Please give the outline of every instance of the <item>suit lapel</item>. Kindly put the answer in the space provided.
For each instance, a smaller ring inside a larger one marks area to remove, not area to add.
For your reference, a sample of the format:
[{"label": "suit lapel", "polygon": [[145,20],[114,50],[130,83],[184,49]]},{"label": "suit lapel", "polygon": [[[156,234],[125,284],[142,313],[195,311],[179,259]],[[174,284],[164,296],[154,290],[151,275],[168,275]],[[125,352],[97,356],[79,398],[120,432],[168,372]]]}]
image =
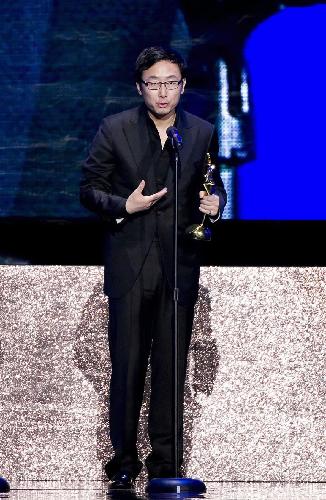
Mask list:
[{"label": "suit lapel", "polygon": [[133,157],[139,179],[145,178],[151,163],[151,157],[152,157],[150,144],[147,124],[145,115],[143,111],[143,105],[134,110],[134,114],[130,118],[123,126],[124,133],[126,137],[132,157]]},{"label": "suit lapel", "polygon": [[182,138],[183,142],[182,146],[179,151],[180,156],[181,168],[181,172],[186,166],[190,157],[192,152],[196,145],[196,141],[198,133],[198,129],[195,127],[193,127],[187,116],[185,112],[180,108],[177,126],[179,133]]}]

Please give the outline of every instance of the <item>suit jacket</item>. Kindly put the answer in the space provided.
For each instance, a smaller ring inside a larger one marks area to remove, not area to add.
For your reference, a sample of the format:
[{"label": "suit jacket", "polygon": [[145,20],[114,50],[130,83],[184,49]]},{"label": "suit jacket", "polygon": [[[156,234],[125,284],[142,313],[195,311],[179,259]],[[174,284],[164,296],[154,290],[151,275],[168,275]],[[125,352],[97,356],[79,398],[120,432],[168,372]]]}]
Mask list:
[{"label": "suit jacket", "polygon": [[[157,191],[154,167],[151,163],[150,145],[144,105],[104,118],[90,148],[89,155],[84,164],[80,191],[82,204],[92,211],[102,216],[107,222],[105,261],[105,274],[104,291],[109,297],[116,298],[123,296],[131,288],[138,276],[155,235],[159,239],[165,273],[169,283],[173,287],[173,212],[174,175],[173,168],[169,169],[166,180],[167,194],[150,209],[130,215],[125,210],[126,199],[144,178],[146,182],[144,194],[151,194]],[[178,130],[183,139],[183,146],[180,152],[179,190],[178,225],[179,240],[178,255],[179,270],[178,285],[180,292],[180,302],[196,299],[199,279],[198,242],[189,240],[185,236],[185,230],[188,225],[201,221],[203,215],[199,210],[199,191],[203,189],[203,168],[207,151],[217,154],[217,142],[215,129],[213,125],[179,108],[178,113]],[[216,193],[220,199],[220,209],[222,213],[226,200],[226,194],[218,170],[215,171]],[[118,224],[115,219],[122,217],[123,221]]]}]

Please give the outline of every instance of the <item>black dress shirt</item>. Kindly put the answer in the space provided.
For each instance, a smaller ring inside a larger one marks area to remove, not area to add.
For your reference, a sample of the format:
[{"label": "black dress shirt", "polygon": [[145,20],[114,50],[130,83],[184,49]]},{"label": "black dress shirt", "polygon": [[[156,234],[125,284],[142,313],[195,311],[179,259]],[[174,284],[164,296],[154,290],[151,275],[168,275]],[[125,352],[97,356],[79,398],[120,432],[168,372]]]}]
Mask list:
[{"label": "black dress shirt", "polygon": [[[154,168],[154,172],[157,186],[157,189],[160,190],[164,188],[167,175],[169,168],[173,168],[174,164],[174,153],[171,141],[167,139],[162,150],[162,146],[160,136],[155,124],[146,111],[146,121],[148,133],[150,144],[152,161],[151,162]],[[178,114],[177,112],[175,121],[173,125],[177,127],[178,121]]]}]

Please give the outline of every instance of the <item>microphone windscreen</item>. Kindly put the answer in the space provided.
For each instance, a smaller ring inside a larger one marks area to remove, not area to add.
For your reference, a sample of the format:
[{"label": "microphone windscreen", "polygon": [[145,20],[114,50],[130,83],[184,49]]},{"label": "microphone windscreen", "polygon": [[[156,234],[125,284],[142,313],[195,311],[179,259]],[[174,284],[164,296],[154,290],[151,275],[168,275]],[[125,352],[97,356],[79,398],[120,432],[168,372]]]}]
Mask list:
[{"label": "microphone windscreen", "polygon": [[176,127],[171,126],[167,128],[166,132],[168,137],[172,138],[177,135],[178,135],[178,129],[177,131]]}]

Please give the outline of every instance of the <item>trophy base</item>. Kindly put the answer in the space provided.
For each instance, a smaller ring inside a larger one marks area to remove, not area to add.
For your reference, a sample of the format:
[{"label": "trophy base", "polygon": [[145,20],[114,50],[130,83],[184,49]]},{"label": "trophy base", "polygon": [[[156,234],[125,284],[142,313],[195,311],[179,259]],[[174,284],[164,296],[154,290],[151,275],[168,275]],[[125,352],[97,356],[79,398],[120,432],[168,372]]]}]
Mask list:
[{"label": "trophy base", "polygon": [[212,236],[212,232],[210,228],[204,227],[203,224],[193,224],[187,228],[186,231],[186,235],[190,237],[192,239],[200,241],[211,241]]},{"label": "trophy base", "polygon": [[150,498],[187,498],[191,499],[198,498],[203,498],[202,494],[206,493],[206,487],[203,481],[198,479],[186,478],[156,478],[149,481],[146,491],[149,495]]}]

